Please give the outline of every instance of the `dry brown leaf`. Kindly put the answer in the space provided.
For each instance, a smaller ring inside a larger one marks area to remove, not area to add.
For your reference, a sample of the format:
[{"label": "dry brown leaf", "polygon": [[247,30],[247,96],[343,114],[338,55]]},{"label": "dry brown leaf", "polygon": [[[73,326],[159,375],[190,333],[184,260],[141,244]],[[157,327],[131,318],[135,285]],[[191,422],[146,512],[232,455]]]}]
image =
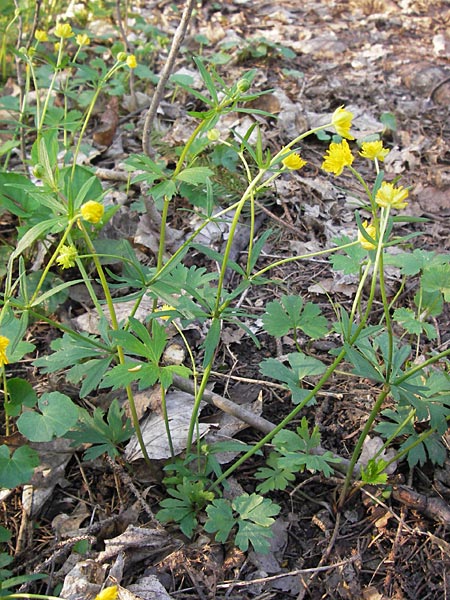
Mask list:
[{"label": "dry brown leaf", "polygon": [[108,147],[112,144],[117,128],[119,121],[119,104],[117,96],[113,96],[106,106],[100,117],[100,124],[93,133],[93,139],[96,144],[101,146]]}]

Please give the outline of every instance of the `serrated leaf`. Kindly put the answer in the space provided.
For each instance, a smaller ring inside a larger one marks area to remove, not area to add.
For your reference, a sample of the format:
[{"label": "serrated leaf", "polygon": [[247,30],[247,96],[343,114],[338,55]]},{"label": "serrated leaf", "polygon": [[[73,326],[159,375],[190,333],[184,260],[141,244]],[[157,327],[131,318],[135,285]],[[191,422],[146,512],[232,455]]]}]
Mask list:
[{"label": "serrated leaf", "polygon": [[60,437],[65,434],[68,430],[74,426],[78,418],[78,408],[69,397],[59,392],[50,392],[42,395],[38,402],[38,406],[40,413],[34,410],[24,412],[19,418],[17,422],[17,426],[20,432],[32,442],[47,442],[52,440],[54,436]]},{"label": "serrated leaf", "polygon": [[320,308],[315,304],[311,302],[305,303],[305,306],[301,318],[300,327],[306,335],[313,339],[318,339],[324,337],[328,331],[328,321],[321,313]]},{"label": "serrated leaf", "polygon": [[236,525],[236,520],[233,515],[232,509],[229,501],[224,499],[216,499],[205,509],[208,516],[204,526],[206,532],[211,533],[216,532],[215,540],[221,543],[225,543],[228,539],[232,528]]},{"label": "serrated leaf", "polygon": [[195,185],[205,184],[207,180],[214,174],[212,170],[206,167],[192,167],[182,170],[176,177],[176,179],[190,184]]},{"label": "serrated leaf", "polygon": [[29,482],[33,474],[34,470],[39,464],[39,455],[35,450],[25,445],[20,447],[11,455],[9,449],[5,444],[0,447],[0,487],[11,489],[15,487]]},{"label": "serrated leaf", "polygon": [[266,462],[266,467],[259,468],[255,474],[255,478],[265,480],[263,483],[258,484],[257,491],[262,494],[275,490],[285,490],[290,483],[295,480],[295,474],[290,469],[280,466],[279,461],[279,457],[276,452],[271,452]]},{"label": "serrated leaf", "polygon": [[265,527],[250,521],[238,521],[238,530],[235,539],[235,544],[245,553],[248,549],[250,543],[256,552],[264,554],[268,553],[270,549],[270,540],[273,536],[273,532],[269,527]]},{"label": "serrated leaf", "polygon": [[85,410],[80,411],[79,421],[72,430],[65,435],[66,438],[73,440],[73,445],[90,444],[94,445],[86,451],[84,455],[85,460],[92,460],[105,453],[112,457],[116,456],[118,453],[116,446],[130,438],[133,432],[129,418],[124,420],[124,412],[115,398],[110,405],[105,421],[105,414],[100,408],[96,408],[92,416]]},{"label": "serrated leaf", "polygon": [[239,520],[248,520],[267,528],[272,525],[274,521],[273,516],[276,516],[279,512],[281,508],[277,505],[272,503],[272,501],[255,493],[249,494],[245,493],[233,499],[232,507],[239,515]]},{"label": "serrated leaf", "polygon": [[299,296],[282,296],[281,300],[269,302],[266,306],[266,311],[262,318],[264,329],[271,335],[278,337],[285,335],[291,330],[299,326],[300,321],[299,317],[303,306],[303,299]]},{"label": "serrated leaf", "polygon": [[450,301],[450,264],[444,264],[425,269],[422,276],[421,281],[422,286],[425,291],[432,292],[438,290],[442,293],[446,302]]}]

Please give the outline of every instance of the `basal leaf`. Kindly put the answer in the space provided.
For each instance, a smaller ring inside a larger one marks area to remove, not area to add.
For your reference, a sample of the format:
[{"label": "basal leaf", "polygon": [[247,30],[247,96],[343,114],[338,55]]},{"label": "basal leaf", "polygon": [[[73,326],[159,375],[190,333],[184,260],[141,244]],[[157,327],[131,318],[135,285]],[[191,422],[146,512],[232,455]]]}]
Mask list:
[{"label": "basal leaf", "polygon": [[60,437],[73,427],[77,421],[78,417],[78,408],[69,397],[57,391],[43,394],[38,402],[38,406],[40,413],[34,410],[24,412],[19,418],[17,422],[17,426],[20,432],[31,441],[36,442],[47,442],[52,440],[54,436]]},{"label": "basal leaf", "polygon": [[0,447],[0,487],[11,489],[15,487],[29,482],[33,474],[34,470],[39,464],[39,457],[37,452],[33,449],[25,445],[20,447],[11,455],[9,449],[5,444]]}]

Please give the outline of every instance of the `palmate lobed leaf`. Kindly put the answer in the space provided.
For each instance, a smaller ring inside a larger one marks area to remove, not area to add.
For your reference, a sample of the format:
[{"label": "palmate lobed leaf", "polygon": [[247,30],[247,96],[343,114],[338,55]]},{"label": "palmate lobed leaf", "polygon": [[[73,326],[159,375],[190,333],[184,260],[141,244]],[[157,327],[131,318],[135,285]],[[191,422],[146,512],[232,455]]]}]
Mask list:
[{"label": "palmate lobed leaf", "polygon": [[38,401],[39,412],[32,410],[24,412],[17,421],[17,426],[20,432],[28,439],[33,442],[47,442],[52,440],[54,436],[61,437],[76,424],[78,417],[78,408],[69,397],[64,394],[56,392],[44,393]]},{"label": "palmate lobed leaf", "polygon": [[321,315],[320,309],[316,304],[309,302],[305,304],[300,296],[294,295],[283,295],[279,301],[269,302],[266,306],[266,311],[262,318],[264,329],[271,335],[278,337],[285,335],[290,331],[299,329],[314,340],[324,336],[328,332],[327,319]]}]

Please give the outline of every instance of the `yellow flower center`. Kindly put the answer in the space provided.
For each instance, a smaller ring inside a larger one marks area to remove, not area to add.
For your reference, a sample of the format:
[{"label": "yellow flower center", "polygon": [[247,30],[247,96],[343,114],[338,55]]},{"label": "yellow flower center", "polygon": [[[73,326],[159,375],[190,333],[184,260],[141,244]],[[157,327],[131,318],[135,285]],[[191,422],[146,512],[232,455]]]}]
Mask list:
[{"label": "yellow flower center", "polygon": [[307,164],[307,162],[303,159],[301,157],[298,153],[293,153],[288,156],[282,160],[282,164],[287,168],[293,170],[297,170],[301,168]]},{"label": "yellow flower center", "polygon": [[83,219],[91,223],[96,224],[102,219],[104,212],[104,207],[101,203],[94,201],[89,201],[82,205],[80,211]]},{"label": "yellow flower center", "polygon": [[404,200],[408,197],[409,191],[402,186],[396,187],[391,183],[382,182],[375,199],[377,204],[382,207],[387,208],[402,209],[406,207],[408,203]]},{"label": "yellow flower center", "polygon": [[322,169],[330,173],[334,173],[336,177],[341,174],[345,166],[349,166],[353,163],[354,157],[351,152],[348,142],[344,139],[339,143],[331,143],[324,158],[324,161],[322,165]]},{"label": "yellow flower center", "polygon": [[358,153],[363,157],[372,160],[378,159],[382,162],[389,152],[389,149],[384,148],[382,140],[376,140],[378,141],[364,142],[362,145],[362,151]]},{"label": "yellow flower center", "polygon": [[73,36],[73,31],[71,25],[66,23],[66,24],[59,23],[56,27],[55,29],[55,33],[56,37],[63,38],[69,38]]}]

